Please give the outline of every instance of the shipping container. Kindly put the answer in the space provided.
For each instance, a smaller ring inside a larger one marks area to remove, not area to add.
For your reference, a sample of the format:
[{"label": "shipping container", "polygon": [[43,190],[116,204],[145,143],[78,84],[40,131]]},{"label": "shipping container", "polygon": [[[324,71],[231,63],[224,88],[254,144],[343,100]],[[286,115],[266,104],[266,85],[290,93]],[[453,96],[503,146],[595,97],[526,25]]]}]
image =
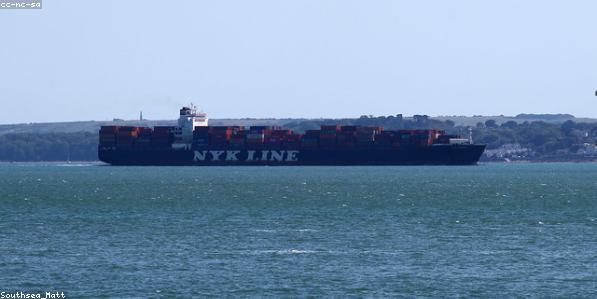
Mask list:
[{"label": "shipping container", "polygon": [[246,138],[246,136],[240,135],[233,135],[232,137],[231,135],[230,142],[234,142],[236,143],[240,142],[244,142]]},{"label": "shipping container", "polygon": [[297,134],[291,134],[287,135],[283,138],[287,141],[299,141],[302,136],[303,135]]},{"label": "shipping container", "polygon": [[172,144],[174,140],[174,135],[168,129],[164,127],[162,128],[154,127],[154,131],[151,138],[152,142],[152,144],[160,145],[161,146],[167,144]]},{"label": "shipping container", "polygon": [[202,126],[198,127],[195,127],[194,132],[193,130],[193,135],[196,136],[200,135],[204,136],[209,134],[210,130],[210,127],[206,126]]},{"label": "shipping container", "polygon": [[355,133],[350,131],[345,131],[338,134],[337,133],[337,138],[338,142],[353,141],[355,138]]},{"label": "shipping container", "polygon": [[356,131],[358,126],[350,125],[352,126],[342,126],[341,128],[341,132],[354,132]]},{"label": "shipping container", "polygon": [[321,128],[321,132],[330,133],[334,133],[340,131],[341,127],[340,125],[321,125],[320,128]]},{"label": "shipping container", "polygon": [[139,127],[133,126],[122,126],[119,128],[119,132],[127,131],[130,132],[135,131],[135,132],[139,131]]},{"label": "shipping container", "polygon": [[245,126],[232,126],[232,128],[234,132],[245,131]]},{"label": "shipping container", "polygon": [[173,131],[174,131],[175,127],[173,126],[154,126],[154,133],[169,133]]},{"label": "shipping container", "polygon": [[265,140],[266,142],[270,142],[274,143],[281,142],[285,139],[284,136],[279,136],[269,135],[271,136],[267,136],[267,138]]},{"label": "shipping container", "polygon": [[450,143],[450,139],[459,139],[462,137],[458,135],[454,135],[448,134],[450,135],[440,135],[434,142],[438,144],[448,144]]},{"label": "shipping container", "polygon": [[384,131],[374,136],[375,139],[374,142],[376,148],[390,148],[394,142],[398,142],[400,141],[398,133],[395,131]]},{"label": "shipping container", "polygon": [[138,132],[136,131],[119,131],[117,134],[118,137],[136,137],[138,136]]},{"label": "shipping container", "polygon": [[318,136],[314,135],[303,135],[300,141],[300,146],[303,148],[317,148],[319,145],[319,140]]},{"label": "shipping container", "polygon": [[263,142],[265,138],[265,134],[261,133],[250,133],[246,135],[246,138],[247,142],[254,142],[258,141],[259,142]]},{"label": "shipping container", "polygon": [[375,141],[375,135],[373,134],[358,134],[355,136],[355,140],[359,142],[371,142]]},{"label": "shipping container", "polygon": [[229,144],[230,146],[235,148],[244,147],[246,145],[246,141],[243,139],[231,139],[229,142]]},{"label": "shipping container", "polygon": [[142,137],[141,136],[150,138],[153,134],[153,130],[151,128],[145,127],[141,127],[140,129],[139,127],[138,136]]},{"label": "shipping container", "polygon": [[230,126],[213,126],[215,127],[211,127],[210,133],[213,136],[219,135],[220,136],[226,135],[228,136],[232,134],[234,130],[234,128]]},{"label": "shipping container", "polygon": [[100,134],[103,133],[111,133],[113,134],[117,133],[120,127],[121,126],[101,126],[100,130]]},{"label": "shipping container", "polygon": [[209,135],[215,140],[229,140],[232,135],[232,133],[230,132],[222,132],[218,133],[213,133]]}]

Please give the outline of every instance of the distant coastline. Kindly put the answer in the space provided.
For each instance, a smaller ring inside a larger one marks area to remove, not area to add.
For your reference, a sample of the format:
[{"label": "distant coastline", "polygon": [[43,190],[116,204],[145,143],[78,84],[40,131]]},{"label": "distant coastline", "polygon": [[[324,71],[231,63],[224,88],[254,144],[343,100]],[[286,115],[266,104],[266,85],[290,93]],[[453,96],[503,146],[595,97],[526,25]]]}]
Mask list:
[{"label": "distant coastline", "polygon": [[[486,162],[522,161],[537,162],[592,162],[597,160],[597,119],[577,118],[568,114],[521,114],[514,116],[447,116],[431,117],[424,115],[405,116],[397,114],[385,116],[364,115],[357,118],[331,119],[254,119],[250,118],[236,119],[211,119],[209,125],[277,125],[300,132],[316,128],[323,124],[382,126],[389,130],[398,129],[441,129],[451,134],[465,135],[471,127],[475,143],[488,144],[481,161]],[[140,125],[144,126],[173,125],[175,120],[115,120],[111,121],[96,121],[72,122],[16,124],[0,125],[0,161],[8,162],[97,161],[98,132],[101,125]]]}]

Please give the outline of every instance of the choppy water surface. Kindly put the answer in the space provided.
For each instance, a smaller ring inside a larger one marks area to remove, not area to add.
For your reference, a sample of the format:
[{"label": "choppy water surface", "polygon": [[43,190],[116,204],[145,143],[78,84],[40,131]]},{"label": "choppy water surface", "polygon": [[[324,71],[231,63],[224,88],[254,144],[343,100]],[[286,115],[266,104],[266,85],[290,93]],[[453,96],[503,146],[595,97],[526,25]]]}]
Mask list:
[{"label": "choppy water surface", "polygon": [[125,297],[175,297],[220,295],[235,296],[341,296],[345,295],[368,296],[581,297],[597,297],[597,164],[491,164],[469,167],[122,167],[61,164],[0,164],[0,288],[4,291],[62,291],[73,298],[106,296]]}]

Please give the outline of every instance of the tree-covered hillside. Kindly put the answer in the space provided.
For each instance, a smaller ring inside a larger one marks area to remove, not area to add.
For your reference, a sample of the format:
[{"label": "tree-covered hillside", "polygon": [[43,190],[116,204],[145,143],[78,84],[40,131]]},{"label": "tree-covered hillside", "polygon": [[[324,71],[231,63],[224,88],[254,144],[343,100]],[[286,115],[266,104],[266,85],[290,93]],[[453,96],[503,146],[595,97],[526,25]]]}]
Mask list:
[{"label": "tree-covered hillside", "polygon": [[0,135],[0,161],[93,161],[97,160],[97,149],[98,137],[97,133],[81,132],[73,133],[43,133],[35,134],[31,133],[17,134],[10,134]]}]

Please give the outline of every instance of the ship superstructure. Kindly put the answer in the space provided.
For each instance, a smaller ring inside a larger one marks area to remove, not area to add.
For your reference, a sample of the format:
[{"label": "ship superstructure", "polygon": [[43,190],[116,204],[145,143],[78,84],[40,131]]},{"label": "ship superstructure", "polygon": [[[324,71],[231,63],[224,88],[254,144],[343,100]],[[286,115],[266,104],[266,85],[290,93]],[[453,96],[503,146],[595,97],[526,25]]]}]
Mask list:
[{"label": "ship superstructure", "polygon": [[197,127],[208,127],[208,121],[207,114],[201,112],[197,112],[197,108],[192,104],[187,107],[182,107],[179,112],[178,126],[172,128],[172,132],[174,138],[172,146],[175,149],[190,149],[193,141],[193,133]]}]

